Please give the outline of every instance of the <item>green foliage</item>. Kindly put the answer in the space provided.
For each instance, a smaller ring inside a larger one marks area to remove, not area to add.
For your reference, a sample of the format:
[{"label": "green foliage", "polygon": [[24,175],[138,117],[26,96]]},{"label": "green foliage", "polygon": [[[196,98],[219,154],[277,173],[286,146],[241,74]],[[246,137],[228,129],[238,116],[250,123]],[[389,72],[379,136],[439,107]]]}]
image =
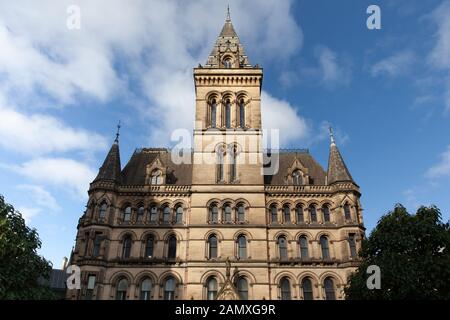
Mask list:
[{"label": "green foliage", "polygon": [[[360,254],[363,260],[362,264],[350,278],[348,287],[344,290],[348,299],[382,299],[386,300],[409,299],[450,299],[450,228],[449,223],[442,223],[440,210],[434,206],[419,208],[415,215],[410,215],[403,206],[397,205],[393,211],[382,217],[368,238],[363,241]],[[368,290],[366,283],[367,279],[371,274],[367,274],[366,270],[369,265],[378,265],[381,270],[381,289]]]},{"label": "green foliage", "polygon": [[37,231],[26,226],[25,222],[21,214],[10,205],[5,202],[3,196],[0,195],[0,299],[53,299],[54,295],[48,287],[40,284],[39,278],[44,281],[49,279],[52,268],[51,263],[37,254],[37,250],[42,246]]}]

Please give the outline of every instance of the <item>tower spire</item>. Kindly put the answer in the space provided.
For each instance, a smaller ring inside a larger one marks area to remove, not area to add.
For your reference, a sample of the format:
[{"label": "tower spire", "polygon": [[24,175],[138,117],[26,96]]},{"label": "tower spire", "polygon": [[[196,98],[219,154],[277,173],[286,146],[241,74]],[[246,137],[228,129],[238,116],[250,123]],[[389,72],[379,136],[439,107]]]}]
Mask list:
[{"label": "tower spire", "polygon": [[335,145],[334,135],[333,133],[333,129],[331,125],[329,127],[330,141],[332,145]]},{"label": "tower spire", "polygon": [[121,123],[121,122],[120,119],[117,126],[116,137],[114,141],[114,143],[118,144],[119,140],[120,133]]},{"label": "tower spire", "polygon": [[328,185],[332,184],[336,182],[354,182],[352,177],[349,171],[335,142],[334,137],[333,130],[331,126],[329,126],[330,138],[330,149],[328,165],[327,176],[327,183]]},{"label": "tower spire", "polygon": [[228,3],[227,10],[227,12],[226,21],[229,22],[231,21],[230,12],[230,8]]}]

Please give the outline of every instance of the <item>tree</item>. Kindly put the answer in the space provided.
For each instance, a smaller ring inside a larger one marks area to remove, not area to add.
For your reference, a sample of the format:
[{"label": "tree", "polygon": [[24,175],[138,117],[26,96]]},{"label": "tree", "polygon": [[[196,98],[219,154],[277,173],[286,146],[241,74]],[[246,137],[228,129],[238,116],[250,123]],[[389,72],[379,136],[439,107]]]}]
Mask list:
[{"label": "tree", "polygon": [[[350,276],[348,285],[345,289],[346,299],[384,299],[388,300],[407,299],[450,299],[450,232],[449,223],[442,223],[440,210],[434,206],[428,207],[420,207],[415,215],[410,215],[403,206],[397,205],[392,211],[382,217],[375,228],[367,239],[363,240],[362,247],[360,254],[363,261],[355,273]],[[380,268],[381,282],[381,289],[368,289],[366,282],[371,274],[367,274],[367,268],[371,265],[376,265]]]},{"label": "tree", "polygon": [[37,231],[26,226],[25,222],[20,212],[16,211],[13,206],[5,202],[3,196],[0,195],[0,299],[53,299],[54,295],[51,291],[49,287],[41,284],[42,280],[49,280],[52,268],[51,263],[37,254],[37,250],[42,246]]}]

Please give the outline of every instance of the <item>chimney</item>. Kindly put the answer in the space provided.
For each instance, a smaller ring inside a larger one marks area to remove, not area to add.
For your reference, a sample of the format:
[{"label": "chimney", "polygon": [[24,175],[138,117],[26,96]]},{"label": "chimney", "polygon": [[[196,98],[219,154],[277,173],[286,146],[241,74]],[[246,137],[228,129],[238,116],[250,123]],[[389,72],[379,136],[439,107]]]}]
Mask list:
[{"label": "chimney", "polygon": [[63,257],[62,266],[62,270],[65,270],[67,267],[68,259],[67,257]]}]

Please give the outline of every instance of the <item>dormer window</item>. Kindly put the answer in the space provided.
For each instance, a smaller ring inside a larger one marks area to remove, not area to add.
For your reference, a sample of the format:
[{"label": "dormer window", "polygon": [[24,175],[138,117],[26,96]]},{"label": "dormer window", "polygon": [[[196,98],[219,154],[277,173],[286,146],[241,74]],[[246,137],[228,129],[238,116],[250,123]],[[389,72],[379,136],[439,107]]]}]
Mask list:
[{"label": "dormer window", "polygon": [[224,68],[230,68],[232,67],[232,63],[230,58],[225,58],[223,62]]},{"label": "dormer window", "polygon": [[293,185],[302,185],[302,178],[301,171],[299,170],[295,170],[292,174],[293,181]]},{"label": "dormer window", "polygon": [[159,185],[163,183],[162,173],[161,170],[157,169],[151,173],[151,179],[150,183],[153,185]]}]

